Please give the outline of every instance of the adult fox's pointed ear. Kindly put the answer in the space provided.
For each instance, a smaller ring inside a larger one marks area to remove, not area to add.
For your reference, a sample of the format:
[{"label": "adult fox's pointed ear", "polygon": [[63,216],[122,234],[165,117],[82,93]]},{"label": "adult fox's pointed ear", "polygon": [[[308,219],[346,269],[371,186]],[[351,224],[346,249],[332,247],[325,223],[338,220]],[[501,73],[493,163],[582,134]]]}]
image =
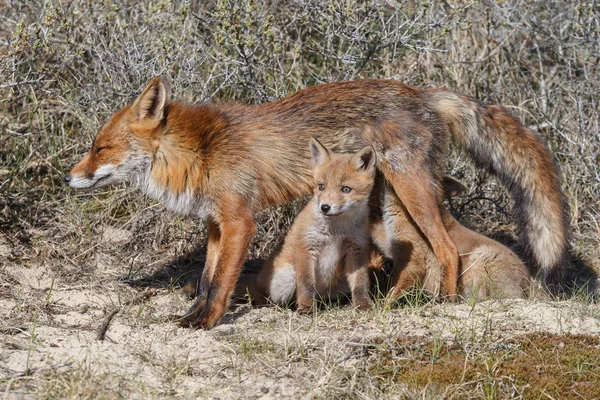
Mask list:
[{"label": "adult fox's pointed ear", "polygon": [[445,194],[447,198],[450,198],[458,196],[464,192],[466,188],[462,183],[455,179],[449,176],[444,176],[442,182],[443,189]]},{"label": "adult fox's pointed ear", "polygon": [[159,121],[163,118],[165,105],[170,94],[170,85],[168,81],[160,77],[154,77],[141,94],[134,102],[132,106],[136,112],[139,120],[148,119]]},{"label": "adult fox's pointed ear", "polygon": [[376,160],[375,151],[373,147],[369,145],[365,147],[355,154],[352,159],[357,171],[365,171],[374,170]]},{"label": "adult fox's pointed ear", "polygon": [[309,145],[311,160],[313,166],[321,166],[330,161],[330,154],[329,150],[322,145],[316,138],[312,138]]}]

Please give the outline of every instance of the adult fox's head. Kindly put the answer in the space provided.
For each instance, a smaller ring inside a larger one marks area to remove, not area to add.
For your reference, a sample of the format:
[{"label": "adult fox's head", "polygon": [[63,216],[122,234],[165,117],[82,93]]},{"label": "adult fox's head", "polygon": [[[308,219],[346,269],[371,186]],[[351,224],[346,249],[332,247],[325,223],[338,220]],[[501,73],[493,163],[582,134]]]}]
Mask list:
[{"label": "adult fox's head", "polygon": [[153,142],[158,136],[164,124],[165,107],[168,107],[169,86],[159,78],[154,77],[139,97],[131,104],[116,112],[100,130],[97,134],[87,155],[65,176],[65,180],[72,188],[81,189],[94,189],[114,183],[125,181],[134,181],[142,179],[146,176],[152,154]]},{"label": "adult fox's head", "polygon": [[318,140],[313,138],[310,142],[310,152],[313,169],[314,183],[314,199],[319,212],[328,217],[334,217],[348,212],[360,205],[366,206],[374,184],[375,174],[375,152],[373,146],[367,146],[354,154],[333,154],[321,144]]}]

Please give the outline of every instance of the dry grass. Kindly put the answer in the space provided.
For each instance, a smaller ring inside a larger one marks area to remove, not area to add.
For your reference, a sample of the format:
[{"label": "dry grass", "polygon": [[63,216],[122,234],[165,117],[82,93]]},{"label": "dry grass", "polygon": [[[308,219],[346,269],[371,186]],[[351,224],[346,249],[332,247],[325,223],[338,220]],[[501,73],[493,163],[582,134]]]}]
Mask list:
[{"label": "dry grass", "polygon": [[[160,207],[121,187],[94,194],[74,194],[62,184],[62,176],[86,150],[98,127],[113,111],[132,99],[153,75],[163,74],[171,78],[175,95],[190,100],[261,102],[279,98],[307,85],[326,81],[372,77],[394,78],[422,86],[446,86],[489,102],[506,105],[517,117],[544,137],[561,165],[572,210],[572,225],[577,253],[596,263],[599,213],[596,200],[600,194],[598,116],[599,71],[598,18],[594,5],[559,3],[548,6],[545,2],[459,3],[436,6],[399,2],[355,3],[349,0],[328,5],[302,2],[264,3],[259,1],[192,3],[151,3],[134,7],[112,6],[82,1],[37,4],[9,2],[1,6],[0,49],[0,72],[5,79],[0,85],[0,162],[0,225],[14,248],[28,250],[42,231],[41,242],[77,243],[79,248],[90,248],[98,244],[94,237],[106,226],[124,227],[132,232],[132,250],[156,250],[179,239],[176,245],[184,253],[203,241],[202,229],[163,214]],[[459,209],[465,218],[486,233],[510,238],[509,200],[497,183],[458,156],[449,162],[448,171],[469,185],[470,193]],[[260,235],[251,252],[255,257],[267,252],[284,232],[296,208],[285,207],[263,215]],[[66,248],[51,251],[60,259],[78,256]],[[78,260],[85,263],[93,254],[92,250]]]},{"label": "dry grass", "polygon": [[482,344],[476,348],[437,338],[402,337],[395,343],[389,344],[383,348],[377,342],[365,350],[366,369],[373,372],[376,380],[381,380],[384,384],[405,383],[410,391],[421,393],[427,397],[454,398],[541,398],[545,396],[553,398],[566,398],[579,396],[590,399],[597,395],[598,373],[597,363],[600,358],[600,342],[596,336],[567,334],[557,335],[546,333],[528,333],[509,337],[505,340]]},{"label": "dry grass", "polygon": [[[6,392],[16,397],[189,397],[197,395],[233,398],[242,391],[253,397],[307,396],[318,397],[493,398],[551,396],[556,397],[585,396],[597,373],[583,353],[597,354],[596,339],[539,334],[537,330],[580,334],[597,331],[598,314],[585,294],[565,304],[435,305],[414,298],[400,307],[391,307],[381,299],[373,313],[357,313],[334,306],[308,319],[284,310],[256,310],[228,315],[222,329],[210,333],[182,331],[163,321],[169,313],[185,309],[187,303],[174,289],[195,273],[203,261],[204,225],[166,214],[161,206],[122,185],[95,193],[74,193],[62,183],[63,175],[87,149],[96,131],[113,111],[132,99],[152,76],[162,74],[171,78],[175,95],[190,101],[266,102],[319,82],[370,77],[394,78],[419,86],[445,86],[492,103],[501,103],[544,138],[563,170],[563,186],[570,200],[575,252],[592,268],[599,269],[600,243],[600,147],[599,110],[600,15],[596,2],[488,1],[435,3],[405,1],[339,2],[271,1],[149,2],[128,6],[86,1],[21,2],[9,0],[0,4],[0,304],[3,321],[0,330],[0,380]],[[467,184],[470,193],[452,206],[469,226],[510,243],[514,238],[509,199],[498,183],[457,155],[448,161],[448,172]],[[266,256],[282,236],[302,201],[264,212],[259,218],[259,234],[249,251],[252,258]],[[95,330],[106,313],[138,292],[126,283],[161,287],[159,296],[142,305],[125,307],[109,329],[107,344],[95,344]],[[556,382],[533,378],[527,388],[519,374],[532,375],[531,370],[517,370],[514,360],[526,365],[543,364],[556,375]],[[506,310],[515,307],[527,317],[538,305],[552,320],[520,326]],[[78,356],[62,353],[65,343],[53,340],[55,334],[80,344]],[[123,365],[98,356],[108,349],[123,355]],[[435,374],[452,366],[461,372],[458,381]],[[30,364],[13,364],[24,351]],[[162,355],[160,345],[175,349],[171,355]],[[540,342],[538,362],[530,345]],[[502,331],[508,325],[521,336]],[[489,359],[504,360],[496,366]]]},{"label": "dry grass", "polygon": [[[272,307],[253,309],[246,305],[234,307],[220,326],[210,331],[192,330],[177,327],[167,320],[171,311],[184,309],[187,302],[180,294],[164,289],[142,302],[130,301],[140,295],[124,283],[98,281],[85,285],[46,281],[42,278],[50,268],[35,271],[14,265],[7,272],[18,280],[22,292],[18,307],[8,298],[0,299],[3,319],[0,388],[10,397],[93,398],[185,398],[202,397],[236,399],[242,394],[249,398],[493,398],[542,398],[545,394],[557,398],[594,398],[598,379],[597,363],[600,347],[596,333],[600,322],[600,311],[587,301],[550,302],[523,300],[451,305],[421,301],[390,309],[381,298],[372,311],[360,312],[344,307],[325,308],[309,316],[299,315],[291,310]],[[118,304],[122,305],[109,327],[104,341],[97,341],[96,332],[103,318]]]}]

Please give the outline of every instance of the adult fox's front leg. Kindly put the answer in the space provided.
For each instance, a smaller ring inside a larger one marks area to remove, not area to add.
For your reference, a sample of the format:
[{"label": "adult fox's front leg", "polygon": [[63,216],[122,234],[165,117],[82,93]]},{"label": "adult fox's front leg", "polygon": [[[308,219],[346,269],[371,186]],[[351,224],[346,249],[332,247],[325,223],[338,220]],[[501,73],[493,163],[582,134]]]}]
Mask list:
[{"label": "adult fox's front leg", "polygon": [[[186,316],[181,319],[181,325],[207,329],[215,325],[226,311],[229,299],[234,290],[245,260],[250,243],[256,232],[256,224],[251,215],[247,214],[233,219],[224,220],[219,226],[218,254],[216,256],[209,253],[207,260],[207,268],[203,272],[200,284],[198,298]],[[211,261],[215,261],[213,269]]]},{"label": "adult fox's front leg", "polygon": [[196,300],[185,315],[179,321],[181,325],[186,326],[195,320],[199,314],[205,307],[210,286],[218,263],[219,257],[221,237],[221,226],[210,217],[206,222],[208,233],[207,254],[201,278],[194,281],[186,285],[187,291],[196,296]]}]

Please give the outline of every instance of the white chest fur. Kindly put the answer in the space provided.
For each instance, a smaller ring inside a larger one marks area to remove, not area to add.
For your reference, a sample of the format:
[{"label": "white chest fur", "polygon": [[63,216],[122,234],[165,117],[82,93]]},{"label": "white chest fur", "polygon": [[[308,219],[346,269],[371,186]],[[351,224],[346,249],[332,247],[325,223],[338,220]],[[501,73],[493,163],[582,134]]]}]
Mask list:
[{"label": "white chest fur", "polygon": [[211,199],[196,195],[190,190],[179,193],[175,193],[170,190],[159,186],[154,183],[152,179],[148,179],[142,186],[143,191],[150,197],[163,203],[169,211],[182,216],[204,219],[210,216],[214,216],[215,210],[215,204]]},{"label": "white chest fur", "polygon": [[344,252],[342,240],[340,237],[336,237],[331,240],[323,244],[318,255],[317,264],[315,275],[316,282],[324,286],[330,286],[338,266],[340,266],[342,258],[344,257]]}]

